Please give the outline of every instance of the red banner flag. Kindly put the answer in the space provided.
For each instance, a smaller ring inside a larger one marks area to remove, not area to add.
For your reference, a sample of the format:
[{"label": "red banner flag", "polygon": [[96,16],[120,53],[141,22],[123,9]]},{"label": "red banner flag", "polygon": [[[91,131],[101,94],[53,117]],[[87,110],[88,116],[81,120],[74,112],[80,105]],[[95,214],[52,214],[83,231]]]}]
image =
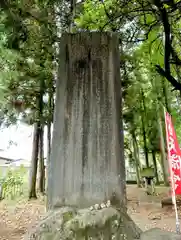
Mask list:
[{"label": "red banner flag", "polygon": [[181,193],[181,151],[178,142],[177,138],[172,122],[171,116],[166,112],[165,116],[166,128],[167,143],[168,159],[170,171],[171,183],[172,190],[172,194],[176,195],[180,195]]}]

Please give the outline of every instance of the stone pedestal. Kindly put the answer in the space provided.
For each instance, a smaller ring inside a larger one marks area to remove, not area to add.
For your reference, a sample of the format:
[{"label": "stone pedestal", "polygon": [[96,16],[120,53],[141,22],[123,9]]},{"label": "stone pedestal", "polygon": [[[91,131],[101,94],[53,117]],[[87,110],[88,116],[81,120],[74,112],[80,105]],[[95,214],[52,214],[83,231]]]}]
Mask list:
[{"label": "stone pedestal", "polygon": [[56,97],[52,146],[52,151],[50,159],[48,186],[48,205],[49,209],[65,205],[75,205],[79,207],[86,207],[103,201],[108,199],[112,199],[125,202],[125,172],[123,148],[122,112],[121,105],[121,91],[119,61],[120,55],[118,47],[118,39],[116,35],[109,33],[101,33],[95,32],[89,33],[63,34],[60,44],[60,58]]}]

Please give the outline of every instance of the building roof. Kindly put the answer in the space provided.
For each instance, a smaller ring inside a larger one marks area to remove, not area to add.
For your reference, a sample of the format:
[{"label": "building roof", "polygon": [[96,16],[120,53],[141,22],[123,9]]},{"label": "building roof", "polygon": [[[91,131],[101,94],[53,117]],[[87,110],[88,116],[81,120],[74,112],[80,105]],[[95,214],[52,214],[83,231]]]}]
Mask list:
[{"label": "building roof", "polygon": [[4,157],[0,156],[0,166],[5,165],[11,164],[20,165],[20,164],[27,165],[27,162],[29,166],[29,162],[26,160],[21,158],[17,159],[7,158],[9,157]]},{"label": "building roof", "polygon": [[6,161],[7,163],[11,163],[12,162],[16,160],[6,157],[4,157],[0,156],[0,163]]}]

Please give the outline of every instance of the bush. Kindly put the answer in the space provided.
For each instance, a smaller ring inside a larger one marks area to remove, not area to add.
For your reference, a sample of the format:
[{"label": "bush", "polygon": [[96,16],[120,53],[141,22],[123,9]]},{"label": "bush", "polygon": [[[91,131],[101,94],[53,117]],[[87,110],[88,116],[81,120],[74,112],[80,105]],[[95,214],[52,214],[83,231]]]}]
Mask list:
[{"label": "bush", "polygon": [[13,170],[9,170],[6,175],[6,176],[1,178],[0,181],[1,186],[2,190],[0,196],[2,198],[7,198],[14,199],[17,197],[22,195],[23,193],[23,188],[25,171],[26,170],[21,167],[20,168]]}]

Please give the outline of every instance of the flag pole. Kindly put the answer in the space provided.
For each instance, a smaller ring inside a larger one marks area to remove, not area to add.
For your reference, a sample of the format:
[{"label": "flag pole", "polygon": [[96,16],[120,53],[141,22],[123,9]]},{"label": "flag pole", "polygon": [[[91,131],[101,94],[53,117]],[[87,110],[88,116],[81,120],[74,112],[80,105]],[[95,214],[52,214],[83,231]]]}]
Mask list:
[{"label": "flag pole", "polygon": [[171,182],[171,187],[172,191],[171,189],[172,195],[172,203],[174,206],[176,221],[176,233],[179,234],[180,234],[180,224],[178,215],[177,204],[176,199],[175,188],[175,184],[173,180],[172,165],[171,167],[170,158],[171,160],[170,152],[168,146],[169,139],[168,138],[167,129],[166,114],[166,110],[164,106],[163,105],[164,113],[165,122],[166,130],[167,146],[168,152],[167,150],[168,158],[169,166],[170,170]]}]

